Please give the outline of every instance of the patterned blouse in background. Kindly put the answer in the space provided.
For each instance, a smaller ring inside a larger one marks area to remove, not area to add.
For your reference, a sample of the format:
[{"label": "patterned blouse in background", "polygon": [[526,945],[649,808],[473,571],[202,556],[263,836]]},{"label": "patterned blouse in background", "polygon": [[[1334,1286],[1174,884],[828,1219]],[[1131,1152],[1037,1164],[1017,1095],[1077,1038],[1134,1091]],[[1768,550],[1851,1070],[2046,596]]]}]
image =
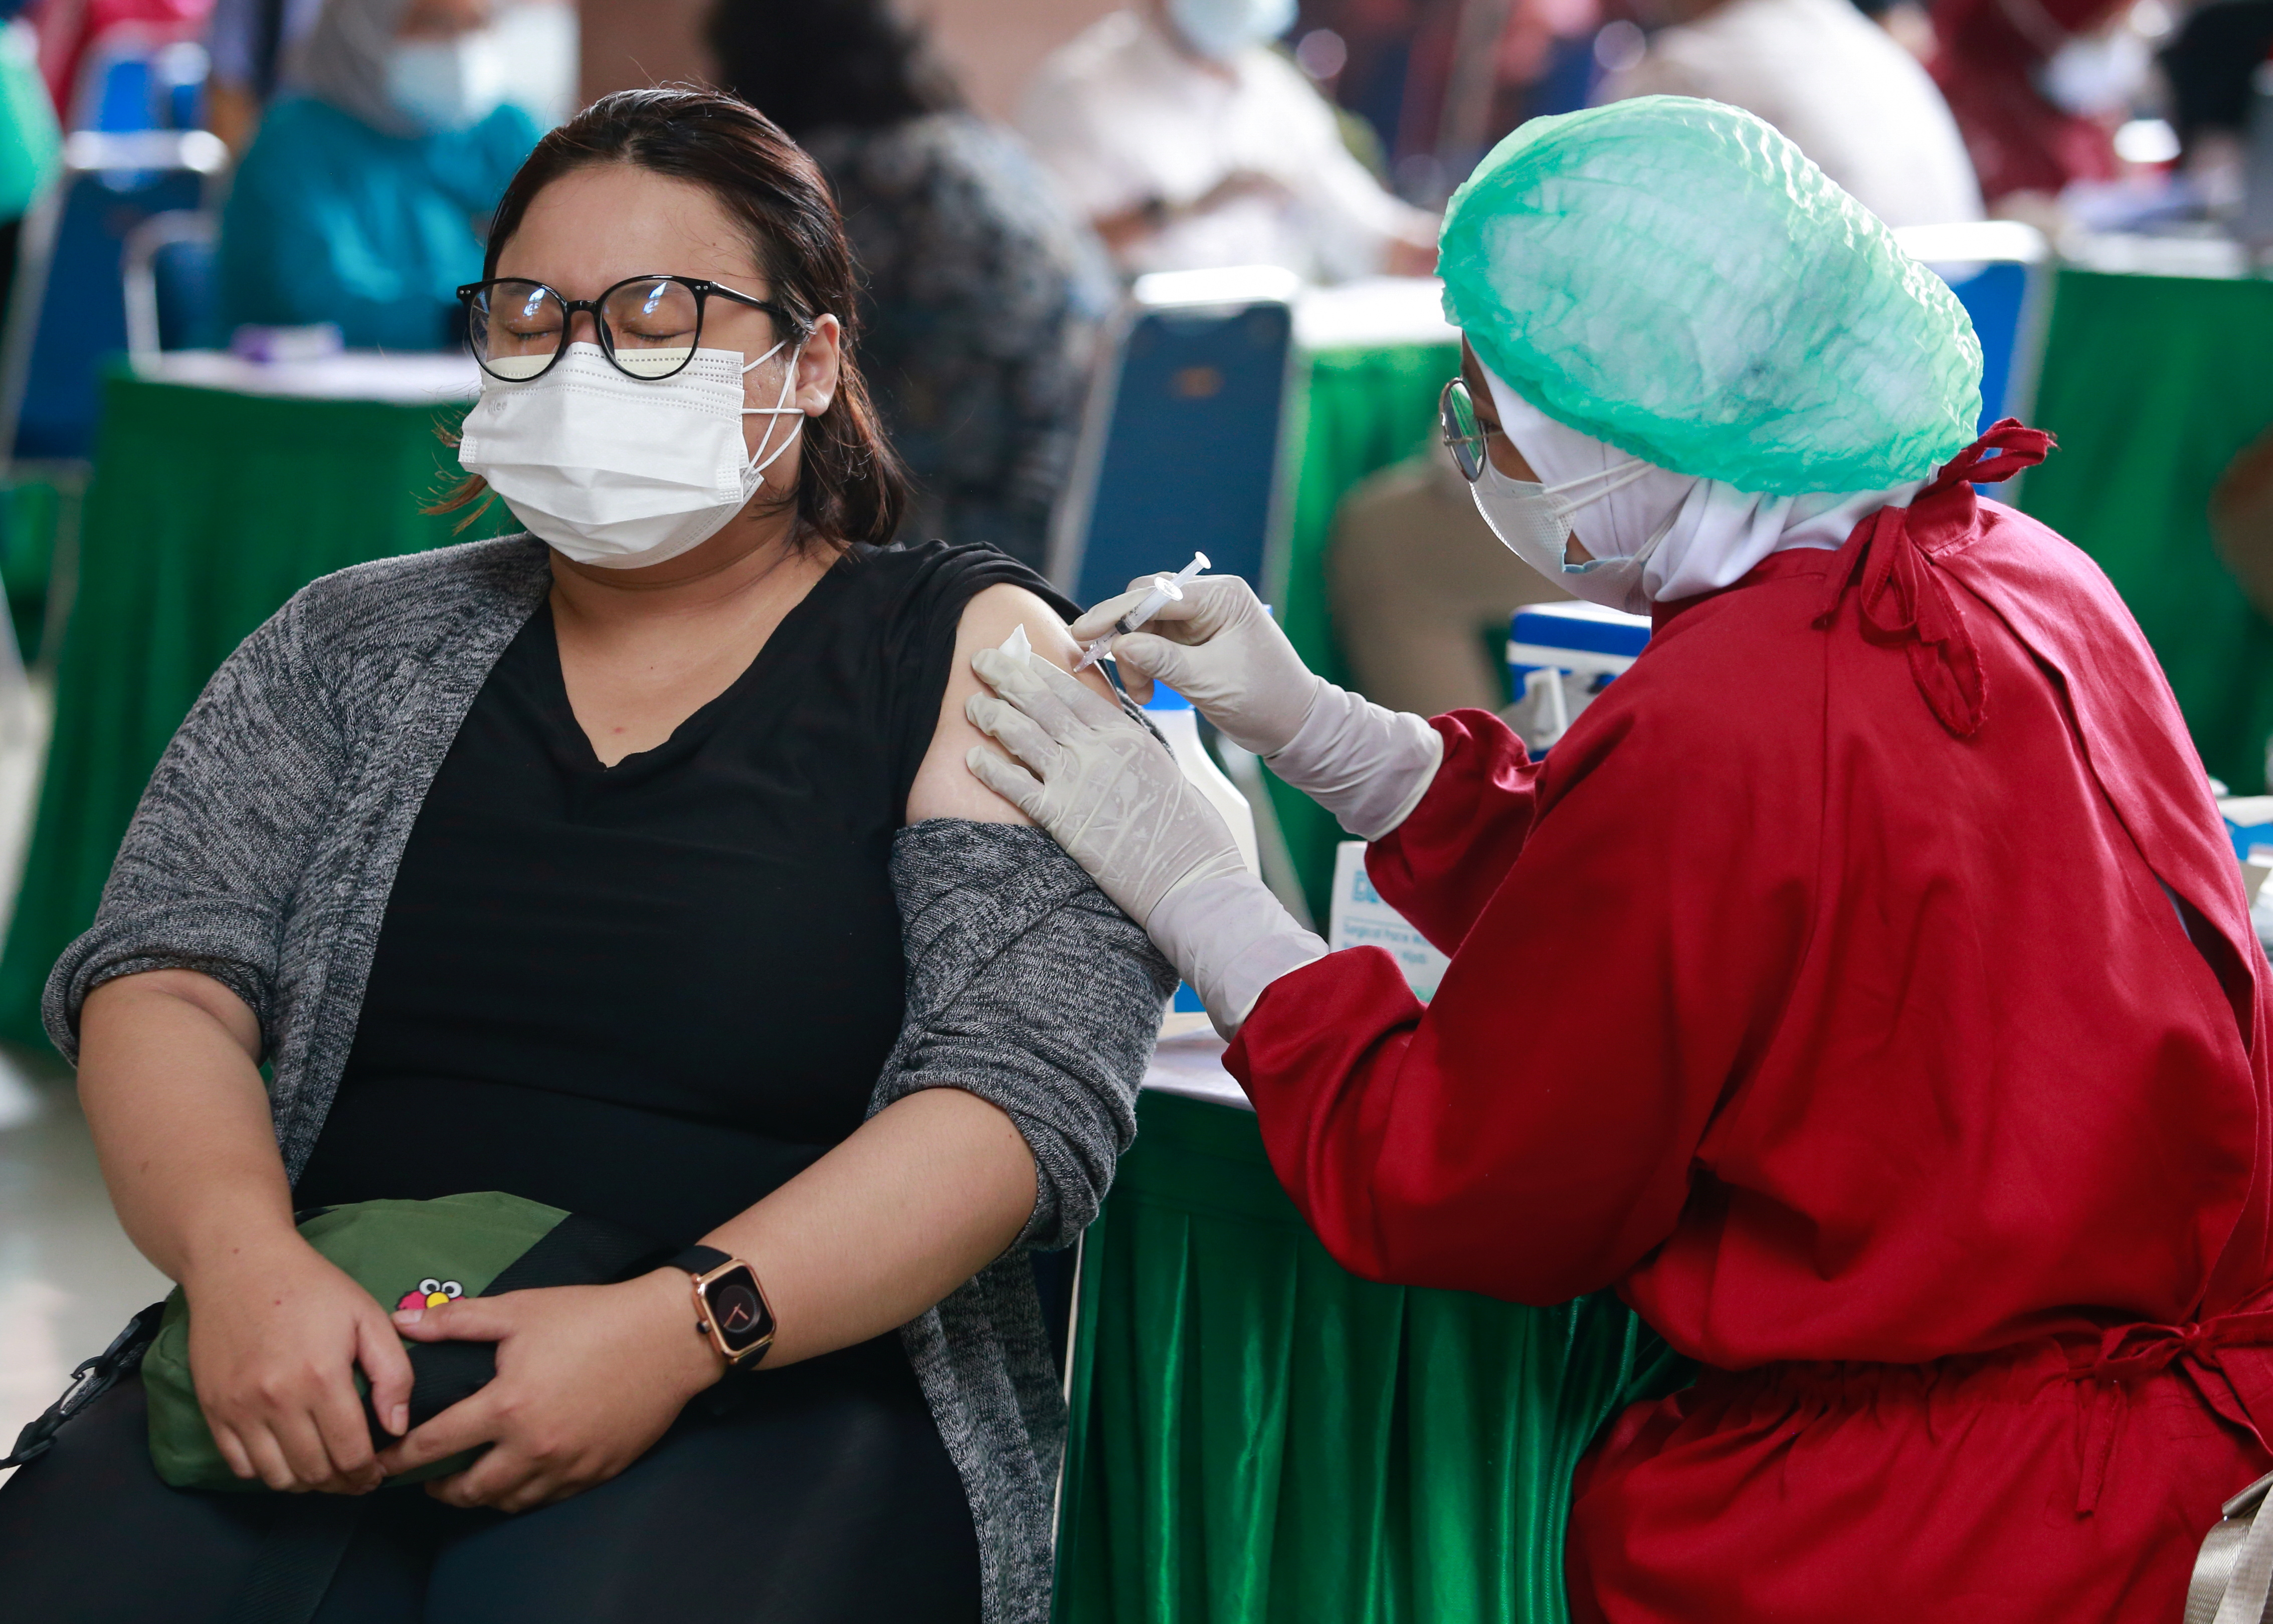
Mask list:
[{"label": "patterned blouse in background", "polygon": [[919,490],[903,533],[906,538],[989,542],[1032,568],[1043,568],[1050,512],[1070,467],[1099,333],[1118,287],[1095,237],[1069,215],[1017,137],[970,113],[949,110],[872,129],[822,127],[800,139],[829,176],[866,279],[859,354],[893,442],[911,470]]}]

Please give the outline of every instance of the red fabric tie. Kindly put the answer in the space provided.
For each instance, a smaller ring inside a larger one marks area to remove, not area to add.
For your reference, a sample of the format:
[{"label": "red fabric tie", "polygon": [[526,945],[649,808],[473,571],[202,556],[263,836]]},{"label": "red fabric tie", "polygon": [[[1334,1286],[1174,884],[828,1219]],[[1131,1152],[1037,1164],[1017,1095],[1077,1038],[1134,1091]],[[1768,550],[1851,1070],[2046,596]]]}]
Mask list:
[{"label": "red fabric tie", "polygon": [[1857,528],[1834,561],[1816,625],[1828,627],[1849,584],[1860,580],[1859,608],[1865,636],[1879,643],[1904,643],[1920,695],[1946,729],[1959,739],[1977,733],[1985,710],[1985,693],[1979,654],[1958,604],[1912,530],[1912,520],[1924,508],[1957,499],[1970,511],[1971,484],[1999,482],[2043,460],[2053,443],[2051,436],[2007,417],[1939,470],[1907,508],[1883,507]]},{"label": "red fabric tie", "polygon": [[2085,1429],[2077,1510],[2087,1515],[2096,1509],[2104,1486],[2134,1385],[2177,1364],[2205,1403],[2220,1418],[2270,1449],[2267,1429],[2273,1422],[2261,1383],[2224,1367],[2220,1356],[2226,1348],[2273,1348],[2273,1311],[2234,1312],[2183,1327],[2138,1323],[2105,1331],[2097,1359],[2073,1371],[2071,1379],[2095,1386],[2091,1413]]}]

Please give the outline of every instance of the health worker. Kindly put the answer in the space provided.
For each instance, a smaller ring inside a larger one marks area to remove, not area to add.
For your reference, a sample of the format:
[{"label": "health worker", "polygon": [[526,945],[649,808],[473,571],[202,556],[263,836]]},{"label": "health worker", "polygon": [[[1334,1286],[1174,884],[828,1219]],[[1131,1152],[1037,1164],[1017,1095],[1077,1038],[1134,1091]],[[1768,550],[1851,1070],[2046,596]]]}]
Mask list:
[{"label": "health worker", "polygon": [[[2042,460],[2051,440],[2007,419],[1976,440],[1980,350],[1954,297],[1787,140],[1749,113],[1692,99],[1646,98],[1523,125],[1453,198],[1442,240],[1446,312],[1467,338],[1444,429],[1483,514],[1507,545],[1595,602],[1653,616],[1653,641],[1542,760],[1481,710],[1422,719],[1379,709],[1309,673],[1244,584],[1207,582],[1113,649],[1123,674],[1166,681],[1368,842],[1372,883],[1452,959],[1425,1009],[1378,948],[1329,952],[1242,869],[1229,836],[1134,720],[1050,671],[986,652],[971,715],[1024,765],[979,748],[973,770],[1061,841],[1177,964],[1226,1034],[1279,1177],[1336,1259],[1362,1276],[1548,1305],[1609,1285],[1702,1372],[1693,1387],[1619,1417],[1578,1469],[1565,1555],[1579,1620],[2177,1620],[2196,1549],[2225,1500],[2273,1466],[2266,972],[2210,789],[2152,652],[2103,574],[2057,534],[1974,491]],[[1125,598],[1076,623],[1076,638],[1107,633]]]},{"label": "health worker", "polygon": [[515,77],[490,0],[327,0],[309,36],[294,52],[287,94],[269,108],[235,177],[222,217],[218,261],[224,326],[336,324],[349,347],[435,351],[456,346],[464,330],[456,287],[480,279],[491,214],[540,133],[531,114],[509,100]]}]

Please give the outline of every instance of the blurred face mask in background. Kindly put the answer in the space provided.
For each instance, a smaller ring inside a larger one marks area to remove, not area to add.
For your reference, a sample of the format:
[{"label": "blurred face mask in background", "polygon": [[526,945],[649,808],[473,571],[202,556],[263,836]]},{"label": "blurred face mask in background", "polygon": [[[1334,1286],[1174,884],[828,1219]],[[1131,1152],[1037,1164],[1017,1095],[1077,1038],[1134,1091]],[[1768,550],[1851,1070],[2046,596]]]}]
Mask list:
[{"label": "blurred face mask in background", "polygon": [[2147,42],[2126,26],[2107,32],[2071,37],[2037,71],[2036,82],[2046,99],[2071,116],[2086,117],[2127,112],[2134,99],[2146,85],[2152,61]]},{"label": "blurred face mask in background", "polygon": [[1297,0],[1167,0],[1167,12],[1174,25],[1193,48],[1210,58],[1226,62],[1247,49],[1276,39],[1294,25],[1298,11]]},{"label": "blurred face mask in background", "polygon": [[427,132],[439,133],[470,128],[497,109],[504,100],[507,75],[492,32],[483,28],[445,39],[398,40],[389,50],[386,64],[386,94],[389,103]]},{"label": "blurred face mask in background", "polygon": [[[627,568],[659,563],[687,552],[717,532],[755,496],[767,469],[788,449],[802,425],[803,410],[791,403],[799,351],[791,351],[776,407],[744,407],[742,376],[784,350],[783,342],[746,365],[739,351],[697,350],[683,370],[660,381],[628,378],[592,342],[577,342],[542,376],[522,383],[484,377],[481,398],[467,418],[459,453],[461,467],[484,477],[529,530],[569,558],[591,566]],[[740,417],[747,414],[792,419],[776,445],[771,420],[754,457],[745,447]]]}]

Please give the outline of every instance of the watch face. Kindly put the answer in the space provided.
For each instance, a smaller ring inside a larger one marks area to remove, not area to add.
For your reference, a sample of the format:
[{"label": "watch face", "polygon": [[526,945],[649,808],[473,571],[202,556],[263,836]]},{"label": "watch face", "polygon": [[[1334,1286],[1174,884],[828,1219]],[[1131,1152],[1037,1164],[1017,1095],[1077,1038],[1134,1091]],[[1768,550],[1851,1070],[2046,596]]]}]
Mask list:
[{"label": "watch face", "polygon": [[759,1293],[754,1275],[746,1268],[739,1268],[713,1281],[705,1288],[704,1296],[712,1321],[729,1347],[738,1352],[754,1344],[770,1330],[770,1319]]}]

